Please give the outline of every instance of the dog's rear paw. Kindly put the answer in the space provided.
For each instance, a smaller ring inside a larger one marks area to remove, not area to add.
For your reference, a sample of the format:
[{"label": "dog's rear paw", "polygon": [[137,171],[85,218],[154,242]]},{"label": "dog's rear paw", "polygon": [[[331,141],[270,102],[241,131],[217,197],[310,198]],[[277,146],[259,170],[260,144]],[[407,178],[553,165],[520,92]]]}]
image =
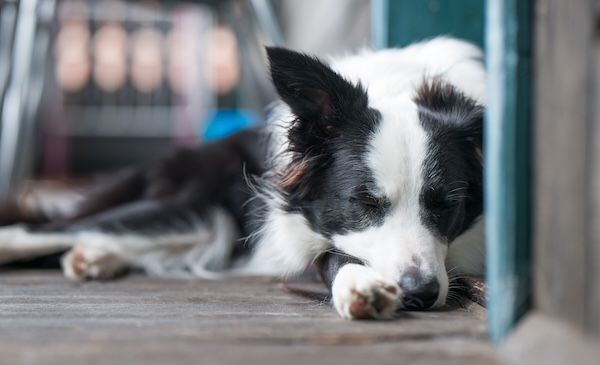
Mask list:
[{"label": "dog's rear paw", "polygon": [[348,264],[340,269],[333,282],[332,289],[333,302],[337,311],[343,318],[350,319],[389,319],[393,318],[400,302],[401,295],[401,291],[399,287],[395,282],[386,279],[371,269],[365,266],[353,264]]},{"label": "dog's rear paw", "polygon": [[116,277],[124,271],[127,267],[127,262],[117,254],[107,247],[82,243],[78,243],[68,252],[63,257],[61,262],[64,274],[69,278],[73,280],[98,279],[104,280]]}]

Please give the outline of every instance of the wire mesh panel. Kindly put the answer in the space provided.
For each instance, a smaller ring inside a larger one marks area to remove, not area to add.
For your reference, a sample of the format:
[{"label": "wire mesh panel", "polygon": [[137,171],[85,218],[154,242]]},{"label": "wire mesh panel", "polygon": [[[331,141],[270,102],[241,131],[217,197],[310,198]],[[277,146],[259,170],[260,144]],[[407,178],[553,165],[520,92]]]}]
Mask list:
[{"label": "wire mesh panel", "polygon": [[[125,2],[111,0],[89,1],[62,0],[58,2],[56,16],[52,25],[54,31],[50,67],[41,119],[44,126],[44,172],[51,174],[60,174],[71,168],[78,172],[124,164],[156,155],[153,151],[162,151],[170,144],[190,144],[196,140],[207,108],[214,103],[209,66],[213,28],[213,13],[209,8],[189,3],[161,3],[154,1]],[[84,162],[79,156],[85,156]]]}]

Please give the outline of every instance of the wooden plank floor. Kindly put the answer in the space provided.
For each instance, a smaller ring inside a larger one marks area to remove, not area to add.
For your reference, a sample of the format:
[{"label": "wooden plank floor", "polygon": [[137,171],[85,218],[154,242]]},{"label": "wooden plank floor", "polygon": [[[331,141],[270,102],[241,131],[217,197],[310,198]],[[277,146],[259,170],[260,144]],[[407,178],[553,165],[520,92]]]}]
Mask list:
[{"label": "wooden plank floor", "polygon": [[365,321],[348,321],[340,319],[329,305],[285,292],[276,281],[264,279],[231,279],[220,281],[151,278],[135,275],[117,281],[74,284],[63,278],[58,271],[0,270],[0,364],[122,364],[134,365],[194,363],[199,364],[282,364],[287,365],[330,364],[496,364],[493,349],[486,339],[485,321],[464,310],[449,310],[436,312],[408,313],[398,320],[387,322]]}]

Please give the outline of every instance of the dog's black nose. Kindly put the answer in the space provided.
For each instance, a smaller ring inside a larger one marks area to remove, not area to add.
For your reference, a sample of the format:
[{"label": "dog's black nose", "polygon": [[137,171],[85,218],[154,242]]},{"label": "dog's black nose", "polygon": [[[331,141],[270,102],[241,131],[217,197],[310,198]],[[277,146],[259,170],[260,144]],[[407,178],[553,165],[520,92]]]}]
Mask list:
[{"label": "dog's black nose", "polygon": [[440,288],[439,283],[435,277],[423,277],[418,269],[415,268],[410,270],[403,274],[399,283],[400,286],[404,293],[403,305],[405,309],[412,310],[422,310],[431,308],[438,298]]}]

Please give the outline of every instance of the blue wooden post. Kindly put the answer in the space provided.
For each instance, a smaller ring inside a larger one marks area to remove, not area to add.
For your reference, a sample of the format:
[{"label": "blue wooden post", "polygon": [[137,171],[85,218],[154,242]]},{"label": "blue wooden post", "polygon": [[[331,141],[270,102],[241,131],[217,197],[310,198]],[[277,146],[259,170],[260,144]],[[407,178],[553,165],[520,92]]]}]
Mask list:
[{"label": "blue wooden post", "polygon": [[495,343],[501,342],[517,320],[530,306],[531,288],[530,281],[530,160],[531,100],[531,0],[488,0],[486,12],[486,58],[489,77],[488,100],[484,140],[486,165],[485,176],[488,312],[488,321],[490,336]]}]

